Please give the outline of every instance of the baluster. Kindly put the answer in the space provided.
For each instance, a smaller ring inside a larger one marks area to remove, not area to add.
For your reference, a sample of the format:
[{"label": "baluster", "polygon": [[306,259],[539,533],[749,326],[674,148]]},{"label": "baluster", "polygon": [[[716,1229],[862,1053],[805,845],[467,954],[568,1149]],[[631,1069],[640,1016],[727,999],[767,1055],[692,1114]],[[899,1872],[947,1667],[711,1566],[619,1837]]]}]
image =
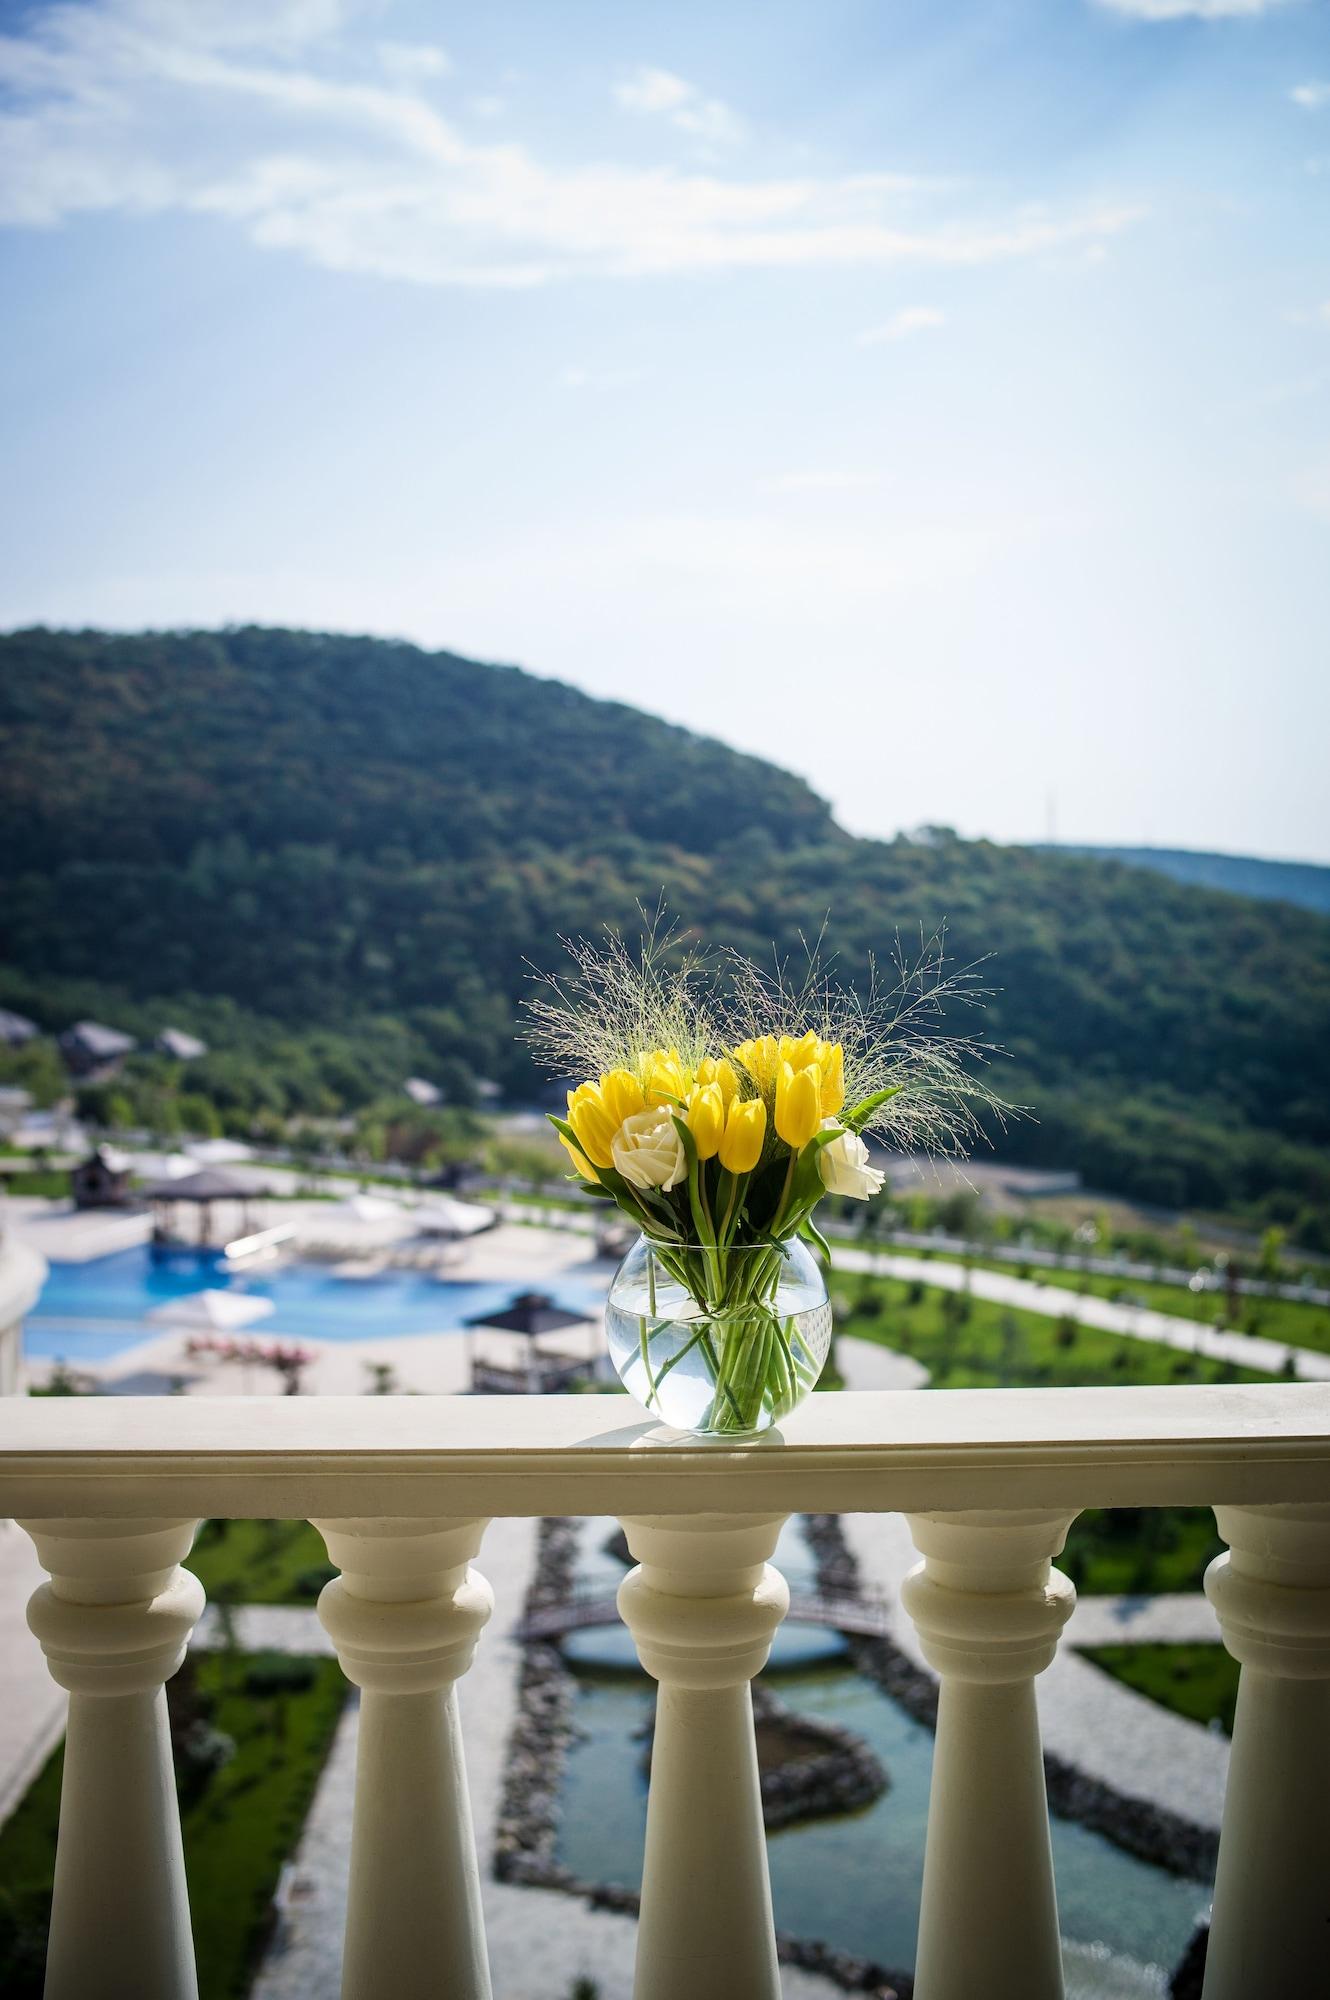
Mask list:
[{"label": "baluster", "polygon": [[490,1989],[479,1882],[455,1683],[471,1664],[477,1639],[494,1606],[489,1583],[467,1565],[478,1550],[486,1522],[472,1519],[352,1519],[314,1522],[342,1575],[325,1586],[317,1608],[347,1677],[362,1689],[342,1993],[345,2000],[489,2000]]},{"label": "baluster", "polygon": [[766,1663],[773,1634],[788,1607],[788,1591],[781,1574],[769,1565],[784,1517],[698,1515],[623,1519],[624,1534],[639,1565],[623,1580],[617,1599],[644,1668],[658,1683],[634,1997],[643,2000],[779,2000],[780,1990],[749,1682]]},{"label": "baluster", "polygon": [[1206,1571],[1205,1590],[1219,1618],[1225,1645],[1241,1668],[1204,1987],[1204,2000],[1248,2000],[1253,1993],[1278,1995],[1280,2000],[1320,2000],[1330,1979],[1330,1505],[1217,1507],[1218,1533],[1230,1547]]},{"label": "baluster", "polygon": [[923,1559],[902,1585],[901,1600],[916,1625],[925,1656],[941,1677],[914,1991],[920,2000],[1059,2000],[1064,1986],[1034,1677],[1049,1665],[1076,1597],[1069,1579],[1050,1567],[1075,1516],[1031,1511],[910,1516],[910,1530]]},{"label": "baluster", "polygon": [[195,2000],[197,1984],[164,1683],[179,1667],[205,1598],[198,1580],[178,1566],[191,1547],[196,1521],[66,1519],[23,1523],[51,1580],[35,1590],[27,1615],[56,1683],[70,1693],[45,1990],[47,2000]]}]

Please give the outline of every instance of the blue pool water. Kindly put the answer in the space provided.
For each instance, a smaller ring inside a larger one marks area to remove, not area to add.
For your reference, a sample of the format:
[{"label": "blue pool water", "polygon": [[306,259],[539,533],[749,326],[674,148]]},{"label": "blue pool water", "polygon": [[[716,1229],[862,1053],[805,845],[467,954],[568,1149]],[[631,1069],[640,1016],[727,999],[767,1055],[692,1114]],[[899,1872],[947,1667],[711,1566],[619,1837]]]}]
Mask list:
[{"label": "blue pool water", "polygon": [[[170,1329],[143,1323],[148,1310],[204,1289],[226,1289],[273,1300],[274,1312],[241,1332],[240,1337],[301,1339],[319,1341],[358,1340],[459,1330],[467,1318],[505,1304],[530,1281],[472,1282],[437,1278],[415,1271],[390,1271],[377,1278],[340,1279],[325,1265],[292,1263],[242,1274],[233,1272],[221,1255],[191,1251],[156,1258],[146,1245],[82,1263],[53,1263],[41,1297],[25,1324],[25,1351],[35,1358],[102,1361]],[[583,1280],[561,1277],[546,1288],[567,1309],[600,1308],[604,1292]]]}]

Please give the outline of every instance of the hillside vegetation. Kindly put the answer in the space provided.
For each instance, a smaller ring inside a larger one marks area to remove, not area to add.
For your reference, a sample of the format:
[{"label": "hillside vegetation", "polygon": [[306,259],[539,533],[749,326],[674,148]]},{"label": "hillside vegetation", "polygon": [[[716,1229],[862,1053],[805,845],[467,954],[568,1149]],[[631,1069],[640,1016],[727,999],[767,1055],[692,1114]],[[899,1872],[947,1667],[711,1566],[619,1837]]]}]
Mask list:
[{"label": "hillside vegetation", "polygon": [[1089,1182],[1149,1201],[1263,1215],[1330,1249],[1330,1036],[1330,919],[1175,882],[1116,862],[960,840],[852,840],[800,779],[634,711],[522,673],[394,643],[276,630],[131,636],[27,631],[0,638],[0,726],[8,746],[0,788],[5,924],[0,999],[52,1026],[91,1012],[138,1031],[168,1018],[204,1033],[214,1052],[180,1081],[225,1103],[299,1111],[353,1106],[413,1068],[460,1083],[471,1069],[525,1092],[534,1080],[512,1029],[528,962],[555,964],[558,934],[636,922],[636,902],[666,895],[682,922],[764,956],[828,925],[846,975],[861,976],[869,951],[945,921],[957,961],[993,954],[986,1033],[1012,1053],[1001,1087],[1037,1110],[1000,1143],[1020,1159],[1078,1165]]}]

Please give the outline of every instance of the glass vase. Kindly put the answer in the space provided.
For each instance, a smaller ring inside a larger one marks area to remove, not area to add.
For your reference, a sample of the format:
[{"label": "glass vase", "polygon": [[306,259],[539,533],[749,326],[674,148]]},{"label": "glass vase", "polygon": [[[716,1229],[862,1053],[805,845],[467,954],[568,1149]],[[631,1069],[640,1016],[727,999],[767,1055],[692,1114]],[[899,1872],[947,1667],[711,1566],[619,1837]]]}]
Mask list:
[{"label": "glass vase", "polygon": [[813,1390],[831,1347],[832,1315],[822,1268],[801,1239],[716,1250],[700,1245],[665,1245],[640,1236],[616,1271],[605,1312],[610,1359],[626,1389],[650,1415],[675,1428],[702,1436],[753,1437],[787,1415]]}]

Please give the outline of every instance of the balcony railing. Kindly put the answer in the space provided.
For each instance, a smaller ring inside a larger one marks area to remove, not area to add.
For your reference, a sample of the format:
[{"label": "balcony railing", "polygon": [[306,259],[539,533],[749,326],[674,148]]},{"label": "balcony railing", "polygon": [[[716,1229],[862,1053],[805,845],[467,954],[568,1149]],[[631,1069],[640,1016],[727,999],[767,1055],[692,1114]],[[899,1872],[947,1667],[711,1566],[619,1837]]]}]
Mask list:
[{"label": "balcony railing", "polygon": [[455,1688],[480,1646],[492,1595],[473,1563],[492,1516],[617,1515],[637,1563],[618,1595],[644,1669],[660,1683],[637,1952],[636,2000],[775,2000],[780,1992],[749,1691],[789,1600],[770,1558],[788,1514],[904,1512],[921,1557],[902,1594],[941,1684],[915,1988],[921,2000],[1052,2000],[1062,1992],[1059,1931],[1033,1679],[1052,1662],[1075,1592],[1052,1564],[1083,1507],[1212,1505],[1227,1547],[1205,1584],[1242,1671],[1204,1992],[1207,2000],[1311,2000],[1325,1993],[1330,1942],[1330,1386],[821,1394],[774,1436],[743,1447],[680,1441],[657,1431],[617,1398],[10,1400],[0,1407],[0,1508],[26,1527],[49,1574],[28,1615],[70,1707],[46,1986],[49,2000],[190,2000],[197,1990],[163,1692],[203,1608],[203,1590],[182,1565],[200,1517],[312,1519],[339,1571],[318,1605],[346,1673],[362,1692],[343,1990],[346,2000],[489,2000],[490,1985]]}]

